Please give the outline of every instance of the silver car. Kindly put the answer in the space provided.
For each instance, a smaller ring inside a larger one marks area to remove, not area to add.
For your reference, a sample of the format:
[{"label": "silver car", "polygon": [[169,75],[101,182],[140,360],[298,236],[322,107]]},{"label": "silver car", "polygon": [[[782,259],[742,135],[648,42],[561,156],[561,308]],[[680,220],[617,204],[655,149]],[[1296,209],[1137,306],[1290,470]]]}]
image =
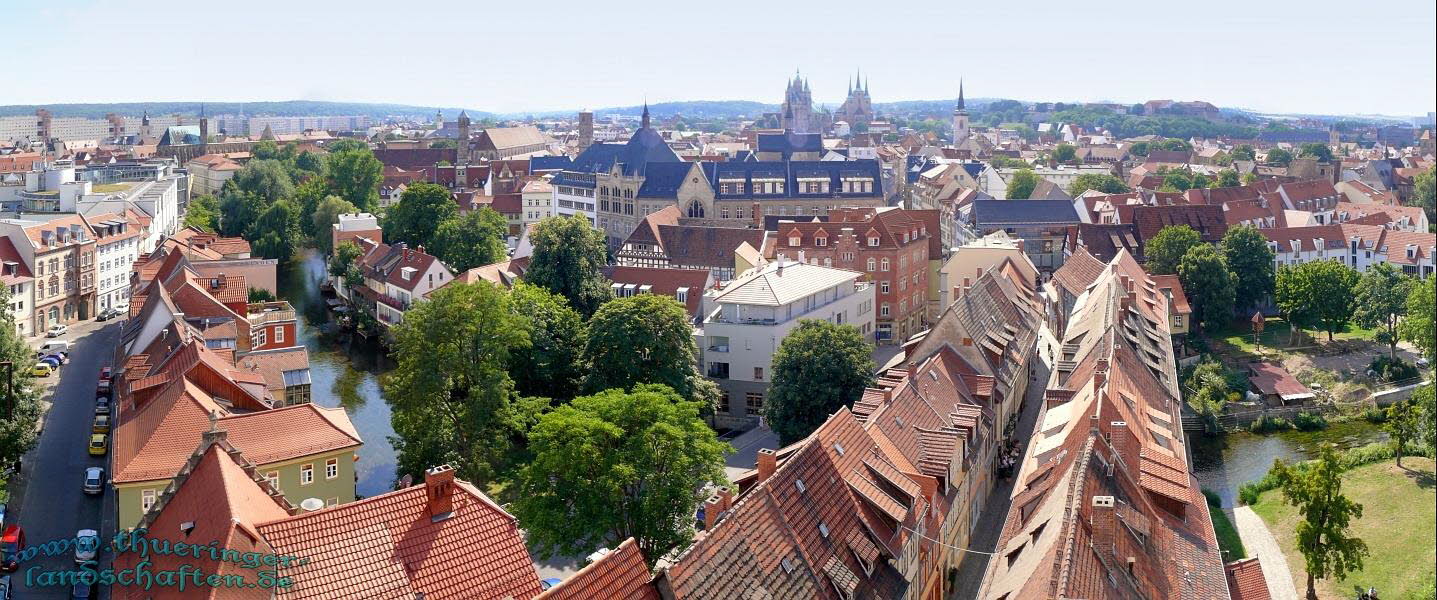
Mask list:
[{"label": "silver car", "polygon": [[92,495],[102,494],[104,487],[104,469],[100,467],[90,467],[86,469],[83,488],[84,493]]},{"label": "silver car", "polygon": [[75,547],[75,562],[79,564],[94,560],[96,558],[100,543],[98,532],[93,529],[83,529],[76,532]]}]

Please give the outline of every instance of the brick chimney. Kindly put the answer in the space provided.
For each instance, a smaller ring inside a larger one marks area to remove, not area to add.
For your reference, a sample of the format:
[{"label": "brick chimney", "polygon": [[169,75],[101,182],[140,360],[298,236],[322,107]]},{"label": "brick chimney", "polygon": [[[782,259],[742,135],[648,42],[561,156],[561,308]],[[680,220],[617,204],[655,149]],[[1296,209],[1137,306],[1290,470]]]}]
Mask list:
[{"label": "brick chimney", "polygon": [[764,228],[762,212],[760,203],[754,202],[752,205],[753,221],[756,229],[763,230]]},{"label": "brick chimney", "polygon": [[1104,556],[1113,556],[1114,550],[1115,520],[1115,502],[1113,496],[1093,496],[1090,516],[1091,520],[1092,542],[1095,549]]},{"label": "brick chimney", "polygon": [[727,486],[722,486],[717,489],[716,494],[721,500],[722,511],[727,511],[731,509],[733,505],[733,493],[731,488]]},{"label": "brick chimney", "polygon": [[720,515],[723,511],[723,499],[717,495],[713,495],[706,499],[704,503],[704,531],[711,531]]},{"label": "brick chimney", "polygon": [[437,521],[448,517],[453,510],[452,494],[455,485],[453,468],[447,464],[434,467],[426,471],[425,475],[426,507],[432,521]]},{"label": "brick chimney", "polygon": [[776,454],[774,450],[765,448],[758,451],[757,456],[758,482],[762,482],[771,477],[776,470]]}]

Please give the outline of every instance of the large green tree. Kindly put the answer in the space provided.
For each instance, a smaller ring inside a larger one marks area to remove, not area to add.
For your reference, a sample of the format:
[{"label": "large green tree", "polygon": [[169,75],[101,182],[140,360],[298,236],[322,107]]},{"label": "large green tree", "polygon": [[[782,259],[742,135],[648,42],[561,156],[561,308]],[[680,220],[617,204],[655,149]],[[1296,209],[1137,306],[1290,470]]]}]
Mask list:
[{"label": "large green tree", "polygon": [[1378,342],[1387,344],[1392,358],[1396,359],[1396,348],[1399,341],[1397,329],[1401,318],[1406,312],[1406,303],[1411,281],[1389,263],[1380,262],[1373,265],[1360,276],[1354,289],[1354,306],[1353,319],[1358,325],[1368,328],[1380,328],[1375,338]]},{"label": "large green tree", "polygon": [[1213,182],[1213,187],[1225,188],[1228,187],[1236,187],[1241,185],[1240,177],[1236,171],[1232,169],[1224,169],[1219,171],[1216,178]]},{"label": "large green tree", "polygon": [[1296,507],[1303,520],[1297,524],[1297,548],[1304,558],[1306,575],[1306,597],[1310,600],[1317,600],[1314,580],[1331,576],[1341,580],[1349,572],[1360,570],[1369,551],[1364,541],[1351,535],[1349,528],[1353,520],[1362,518],[1364,507],[1341,494],[1341,460],[1332,444],[1323,444],[1318,459],[1299,467],[1289,466],[1279,459],[1274,462],[1272,473],[1277,479],[1285,502]]},{"label": "large green tree", "polygon": [[1231,153],[1233,160],[1237,160],[1254,161],[1256,156],[1254,148],[1249,145],[1244,144],[1234,147]]},{"label": "large green tree", "polygon": [[1273,293],[1275,284],[1275,254],[1268,244],[1266,239],[1257,229],[1250,226],[1240,225],[1228,229],[1221,242],[1221,249],[1227,265],[1233,275],[1235,308],[1245,310],[1257,304]]},{"label": "large green tree", "polygon": [[439,225],[433,236],[429,252],[443,261],[456,271],[466,271],[472,268],[497,262],[506,256],[505,237],[507,233],[507,222],[504,217],[486,205],[459,217],[447,219]]},{"label": "large green tree", "polygon": [[1418,387],[1413,391],[1412,402],[1417,409],[1418,415],[1417,439],[1431,448],[1437,448],[1437,384],[1429,383]]},{"label": "large green tree", "polygon": [[1421,417],[1419,410],[1414,404],[1406,400],[1397,400],[1386,409],[1386,420],[1383,427],[1389,434],[1393,443],[1397,467],[1401,467],[1401,460],[1407,445],[1418,437]]},{"label": "large green tree", "polygon": [[1070,195],[1076,198],[1089,190],[1096,190],[1106,194],[1117,194],[1130,192],[1131,188],[1120,179],[1112,175],[1104,174],[1085,173],[1077,176],[1070,185],[1068,191]]},{"label": "large green tree", "polygon": [[363,284],[363,275],[357,263],[358,259],[363,256],[363,249],[353,241],[344,241],[335,249],[327,264],[327,270],[330,275],[339,279],[346,286],[353,287]]},{"label": "large green tree", "polygon": [[585,388],[590,391],[618,388],[627,389],[637,384],[656,383],[668,386],[687,398],[692,398],[693,380],[697,375],[695,363],[697,352],[688,315],[684,307],[671,297],[657,294],[641,294],[612,300],[598,309],[590,320],[588,335],[584,347],[584,362],[592,366],[586,375]]},{"label": "large green tree", "polygon": [[282,199],[271,204],[252,225],[247,238],[251,240],[255,253],[264,258],[271,258],[286,262],[292,258],[302,241],[299,220],[299,210],[291,200]]},{"label": "large green tree", "polygon": [[1020,169],[1012,175],[1007,183],[1006,196],[1007,199],[1028,199],[1038,184],[1039,179],[1035,173],[1028,169]]},{"label": "large green tree", "polygon": [[235,174],[227,184],[232,183],[240,190],[257,194],[267,206],[277,200],[288,197],[294,193],[294,185],[289,175],[285,164],[277,160],[253,160]]},{"label": "large green tree", "polygon": [[1332,150],[1327,144],[1319,142],[1303,143],[1299,150],[1299,156],[1307,158],[1314,158],[1321,162],[1331,162],[1333,158]]},{"label": "large green tree", "polygon": [[609,283],[599,270],[607,264],[606,246],[603,233],[592,226],[584,217],[576,215],[569,217],[552,217],[541,220],[532,231],[533,254],[525,277],[526,281],[546,288],[566,298],[572,306],[587,318],[612,296]]},{"label": "large green tree", "polygon": [[1437,325],[1434,320],[1434,293],[1437,293],[1437,277],[1429,277],[1412,285],[1407,295],[1405,315],[1399,326],[1399,334],[1401,338],[1414,344],[1425,357],[1437,358]]},{"label": "large green tree", "polygon": [[1286,167],[1291,161],[1293,157],[1289,151],[1281,148],[1273,148],[1267,152],[1266,158],[1268,165]]},{"label": "large green tree", "polygon": [[520,394],[566,401],[579,393],[586,369],[583,357],[587,329],[582,317],[568,305],[564,298],[536,285],[518,282],[510,292],[512,305],[518,314],[528,319],[531,346],[514,350],[511,354],[510,373]]},{"label": "large green tree", "polygon": [[313,218],[320,204],[329,197],[338,197],[329,188],[326,180],[319,177],[311,177],[297,186],[291,198],[301,210],[301,225],[305,235],[316,242],[317,246],[322,250],[328,248],[329,242],[320,242],[319,237],[330,237],[329,225],[335,221],[330,221],[321,225],[317,219]]},{"label": "large green tree", "polygon": [[781,446],[791,444],[807,436],[841,407],[849,406],[861,396],[864,388],[871,384],[875,367],[872,357],[873,348],[854,326],[836,325],[822,320],[803,320],[783,339],[774,355],[772,366],[772,383],[764,409],[766,421],[779,436]]},{"label": "large green tree", "polygon": [[1315,328],[1327,332],[1330,341],[1335,332],[1343,330],[1352,317],[1354,308],[1353,291],[1358,279],[1357,272],[1335,260],[1317,260],[1293,266],[1285,266],[1279,269],[1277,277],[1276,298],[1279,309],[1283,311],[1294,330],[1301,328]]},{"label": "large green tree", "polygon": [[1052,156],[1056,162],[1065,164],[1077,161],[1076,151],[1076,147],[1071,144],[1061,143],[1054,148]]},{"label": "large green tree", "polygon": [[1166,226],[1145,244],[1144,251],[1148,272],[1155,275],[1176,274],[1179,262],[1189,249],[1202,243],[1200,234],[1190,226],[1184,225]]},{"label": "large green tree", "polygon": [[1413,191],[1409,201],[1410,205],[1422,207],[1426,213],[1430,223],[1437,224],[1437,212],[1433,212],[1437,207],[1437,178],[1434,178],[1434,170],[1430,168],[1418,174],[1413,179]]},{"label": "large green tree", "polygon": [[325,148],[327,152],[331,155],[354,150],[370,150],[369,145],[363,141],[358,139],[350,139],[341,139],[329,142]]},{"label": "large green tree", "polygon": [[218,217],[219,233],[224,236],[249,238],[251,227],[269,205],[259,194],[241,190],[227,182],[221,192]]},{"label": "large green tree", "polygon": [[[37,424],[41,411],[36,390],[28,376],[28,368],[34,364],[34,354],[27,342],[18,333],[12,310],[0,311],[0,361],[8,361],[16,371],[11,376],[9,389],[0,388],[0,504],[7,500],[5,474],[12,465],[18,466],[21,456],[34,447],[37,439]],[[8,286],[0,286],[0,306],[9,306],[11,299]]]},{"label": "large green tree", "polygon": [[1231,320],[1234,298],[1233,278],[1222,256],[1211,244],[1199,244],[1190,248],[1179,263],[1178,274],[1185,293],[1194,306],[1194,313],[1205,329],[1212,331],[1222,327]]},{"label": "large green tree", "polygon": [[425,468],[448,462],[457,466],[460,476],[471,481],[489,481],[495,473],[503,470],[514,432],[512,422],[515,416],[513,383],[507,371],[512,351],[529,345],[527,323],[512,309],[507,292],[483,281],[470,284],[452,282],[431,293],[429,301],[417,303],[405,315],[404,321],[393,328],[395,368],[383,381],[385,396],[390,404],[400,473],[421,476]]},{"label": "large green tree", "polygon": [[413,248],[420,246],[432,246],[436,232],[444,222],[458,217],[458,206],[447,189],[440,185],[429,183],[415,183],[404,191],[398,203],[390,207],[384,219],[383,228],[388,243],[404,242]]},{"label": "large green tree", "polygon": [[220,212],[219,200],[214,195],[204,194],[191,199],[187,206],[183,226],[188,227],[196,227],[205,231],[213,233],[217,232]]},{"label": "large green tree", "polygon": [[662,385],[643,385],[629,392],[613,389],[578,398],[541,417],[529,435],[529,447],[535,458],[520,471],[514,512],[527,531],[529,545],[544,556],[581,554],[597,547],[613,547],[632,537],[649,564],[691,541],[694,509],[702,502],[707,484],[725,484],[724,453],[729,449],[699,417],[700,406]]},{"label": "large green tree", "polygon": [[331,233],[332,225],[338,222],[338,216],[342,214],[351,214],[359,212],[358,207],[338,196],[330,195],[323,200],[311,211],[309,222],[316,248],[323,254],[327,254],[332,250],[331,246],[333,242]]},{"label": "large green tree", "polygon": [[379,197],[378,192],[382,177],[383,165],[367,147],[333,151],[327,156],[325,172],[331,188],[340,196],[368,212],[372,212],[377,208]]}]

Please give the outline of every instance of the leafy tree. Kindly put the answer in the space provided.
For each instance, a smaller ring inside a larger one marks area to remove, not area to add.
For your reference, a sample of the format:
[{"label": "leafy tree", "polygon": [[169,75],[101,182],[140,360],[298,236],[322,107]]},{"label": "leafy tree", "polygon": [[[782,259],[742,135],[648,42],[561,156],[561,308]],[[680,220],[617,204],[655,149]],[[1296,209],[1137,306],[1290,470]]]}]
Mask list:
[{"label": "leafy tree", "polygon": [[247,293],[247,298],[249,303],[261,303],[272,302],[276,300],[276,296],[267,289],[261,288],[249,287]]},{"label": "leafy tree", "polygon": [[1171,188],[1171,191],[1183,191],[1197,187],[1202,187],[1196,185],[1194,177],[1192,173],[1184,170],[1172,170],[1163,174],[1163,188]]},{"label": "leafy tree", "polygon": [[1354,321],[1362,327],[1381,327],[1375,338],[1378,342],[1388,344],[1392,358],[1396,360],[1396,347],[1398,343],[1398,324],[1406,309],[1406,303],[1411,281],[1389,263],[1379,261],[1359,277],[1354,290]]},{"label": "leafy tree", "polygon": [[361,140],[355,139],[341,139],[327,143],[325,150],[331,155],[354,150],[369,150],[368,144]]},{"label": "leafy tree", "polygon": [[[10,380],[10,389],[0,389],[0,501],[5,500],[6,492],[4,481],[7,466],[17,465],[23,455],[35,446],[37,438],[37,424],[41,411],[36,390],[27,376],[27,367],[34,365],[34,354],[25,340],[18,334],[15,320],[11,310],[0,311],[0,360],[9,361],[16,371]],[[10,301],[9,286],[0,286],[0,306],[8,306]]]},{"label": "leafy tree", "polygon": [[1320,162],[1331,162],[1333,158],[1332,150],[1327,144],[1318,142],[1303,143],[1299,149],[1299,156],[1304,157],[1316,158]]},{"label": "leafy tree", "polygon": [[441,149],[458,148],[458,141],[451,139],[440,139],[430,143],[429,148],[434,149]]},{"label": "leafy tree", "polygon": [[359,212],[358,208],[349,202],[337,196],[330,195],[318,204],[310,215],[310,223],[314,232],[313,238],[316,246],[322,253],[327,254],[331,251],[332,237],[332,225],[338,222],[338,216],[342,214],[351,214]]},{"label": "leafy tree", "polygon": [[1250,185],[1256,182],[1259,179],[1255,173],[1250,172],[1243,175],[1242,180],[1243,185]]},{"label": "leafy tree", "polygon": [[1243,144],[1235,147],[1230,154],[1233,160],[1255,161],[1256,155],[1254,148],[1249,145]]},{"label": "leafy tree", "polygon": [[288,261],[299,247],[302,238],[299,226],[299,209],[290,199],[280,199],[264,211],[253,225],[248,236],[256,253],[265,258],[278,259],[282,262]]},{"label": "leafy tree", "polygon": [[1428,169],[1413,177],[1414,186],[1409,204],[1422,207],[1426,212],[1429,222],[1437,223],[1437,212],[1433,212],[1437,207],[1437,185],[1437,179],[1434,179],[1434,169]]},{"label": "leafy tree", "polygon": [[241,191],[227,182],[220,198],[219,233],[224,236],[235,237],[242,236],[249,240],[250,227],[269,206],[260,195],[252,192]]},{"label": "leafy tree", "polygon": [[1149,154],[1151,149],[1149,142],[1144,141],[1140,141],[1132,144],[1129,148],[1129,153],[1134,156],[1145,157]]},{"label": "leafy tree", "polygon": [[1361,539],[1351,536],[1348,530],[1352,520],[1362,518],[1363,506],[1341,494],[1341,462],[1332,444],[1323,444],[1318,458],[1304,467],[1287,466],[1281,459],[1276,459],[1271,473],[1277,478],[1285,502],[1296,507],[1303,519],[1297,526],[1297,548],[1304,558],[1307,576],[1306,598],[1316,600],[1315,579],[1331,576],[1341,580],[1348,572],[1360,570],[1369,550]]},{"label": "leafy tree", "polygon": [[1070,144],[1064,143],[1060,143],[1054,148],[1052,156],[1055,161],[1066,164],[1077,161],[1076,151],[1076,147]]},{"label": "leafy tree", "polygon": [[1267,161],[1268,165],[1285,167],[1289,165],[1293,157],[1289,151],[1281,148],[1273,148],[1267,152]]},{"label": "leafy tree", "polygon": [[296,170],[306,172],[312,174],[319,174],[323,172],[324,168],[323,158],[320,154],[306,150],[298,154],[295,159],[295,166]]},{"label": "leafy tree", "polygon": [[398,203],[390,207],[385,217],[383,228],[389,243],[406,242],[410,247],[432,246],[437,229],[446,221],[457,218],[458,206],[451,196],[450,191],[439,185],[430,183],[415,183],[404,191]]},{"label": "leafy tree", "polygon": [[841,407],[849,406],[861,396],[864,388],[872,382],[872,374],[876,367],[871,357],[872,347],[854,326],[836,325],[825,321],[805,319],[783,339],[774,355],[772,367],[772,384],[765,407],[765,417],[784,445],[790,444],[807,436]]},{"label": "leafy tree", "polygon": [[183,223],[183,227],[195,227],[211,233],[217,232],[220,212],[219,201],[214,195],[204,194],[191,199],[188,205]]},{"label": "leafy tree", "polygon": [[1130,187],[1122,180],[1112,175],[1104,174],[1085,173],[1077,176],[1070,185],[1068,193],[1075,198],[1089,190],[1096,190],[1106,194],[1116,194],[1127,193],[1131,191]]},{"label": "leafy tree", "polygon": [[1232,169],[1224,169],[1219,171],[1214,182],[1214,187],[1224,188],[1229,187],[1238,187],[1241,183],[1240,178],[1237,172]]},{"label": "leafy tree", "polygon": [[667,385],[686,398],[691,398],[697,351],[685,308],[671,297],[652,294],[641,294],[631,297],[614,299],[600,307],[591,318],[583,355],[585,364],[597,366],[586,374],[585,389],[593,391],[615,388],[628,389],[637,384],[654,383]]},{"label": "leafy tree", "polygon": [[566,298],[571,306],[587,317],[593,315],[600,305],[612,297],[608,282],[599,270],[607,264],[606,246],[603,233],[593,228],[585,218],[576,215],[571,217],[552,217],[541,220],[534,229],[532,235],[534,250],[525,277],[526,281],[546,288]]},{"label": "leafy tree", "polygon": [[564,298],[536,285],[518,282],[510,292],[510,299],[516,313],[528,319],[531,346],[514,350],[511,354],[510,372],[519,393],[525,396],[539,396],[567,402],[579,393],[586,369],[583,354],[587,333],[586,326],[581,316],[568,305]]},{"label": "leafy tree", "polygon": [[1394,445],[1396,464],[1400,467],[1405,447],[1418,437],[1420,416],[1417,408],[1411,403],[1405,400],[1400,400],[1395,402],[1386,409],[1386,420],[1383,427],[1390,435]]},{"label": "leafy tree", "polygon": [[582,553],[599,546],[613,547],[632,536],[650,565],[666,554],[691,542],[693,510],[703,499],[705,485],[725,483],[724,455],[729,449],[700,418],[698,404],[661,385],[641,385],[629,393],[616,388],[579,398],[542,416],[529,434],[529,446],[535,458],[520,471],[514,511],[527,530],[529,544],[544,557]]},{"label": "leafy tree", "polygon": [[1227,265],[1233,275],[1234,287],[1234,307],[1240,309],[1247,309],[1260,302],[1274,292],[1275,280],[1275,255],[1264,237],[1253,227],[1244,225],[1229,228],[1220,245]]},{"label": "leafy tree", "polygon": [[1358,277],[1355,271],[1339,262],[1330,260],[1319,260],[1279,269],[1276,282],[1277,302],[1294,329],[1305,327],[1319,328],[1328,333],[1330,341],[1335,332],[1343,329],[1352,317],[1354,304],[1352,293]]},{"label": "leafy tree", "polygon": [[1176,274],[1179,262],[1191,247],[1202,244],[1199,233],[1188,225],[1166,226],[1147,243],[1144,251],[1147,261],[1147,270],[1154,275]]},{"label": "leafy tree", "polygon": [[[334,195],[323,178],[317,177],[310,177],[296,187],[294,193],[291,198],[299,208],[302,216],[302,229],[305,235],[318,243],[321,236],[327,237],[330,235],[329,224],[319,225],[313,217],[319,206],[325,199]],[[319,248],[327,248],[327,243]]]},{"label": "leafy tree", "polygon": [[503,468],[513,433],[511,419],[515,416],[513,383],[506,371],[512,352],[529,344],[524,318],[513,311],[506,292],[483,281],[470,284],[452,282],[430,294],[429,300],[417,303],[406,313],[403,322],[392,329],[395,340],[393,355],[399,365],[383,380],[384,392],[391,406],[395,445],[399,455],[399,471],[417,476],[432,464],[455,463],[460,476],[471,481],[486,481]]},{"label": "leafy tree", "polygon": [[1401,320],[1398,331],[1401,338],[1414,344],[1429,359],[1437,355],[1437,326],[1434,321],[1434,295],[1437,291],[1437,278],[1430,277],[1413,285],[1407,295],[1405,312],[1407,316]]},{"label": "leafy tree", "polygon": [[1028,169],[1020,169],[1012,175],[1010,179],[1007,183],[1007,188],[1006,199],[1028,199],[1038,184],[1039,179],[1034,172]]},{"label": "leafy tree", "polygon": [[1164,150],[1171,151],[1190,152],[1192,148],[1191,144],[1182,139],[1168,138],[1158,142],[1159,146]]},{"label": "leafy tree", "polygon": [[430,252],[457,271],[466,271],[472,268],[497,262],[507,256],[504,238],[507,233],[507,222],[504,217],[489,207],[485,206],[459,217],[448,219],[441,223],[433,236]]},{"label": "leafy tree", "polygon": [[1429,383],[1414,390],[1411,400],[1413,404],[1417,409],[1418,417],[1417,438],[1430,448],[1437,448],[1437,384]]},{"label": "leafy tree", "polygon": [[338,279],[341,284],[351,288],[363,285],[363,273],[357,262],[363,256],[364,251],[355,241],[345,241],[337,247],[328,262],[328,273]]},{"label": "leafy tree", "polygon": [[1200,243],[1191,247],[1181,259],[1177,271],[1185,293],[1195,305],[1194,311],[1204,328],[1214,330],[1226,324],[1231,318],[1234,299],[1232,276],[1221,254],[1212,245]]},{"label": "leafy tree", "polygon": [[254,145],[251,150],[253,159],[258,160],[274,160],[279,158],[279,147],[275,141],[271,140],[261,140]]},{"label": "leafy tree", "polygon": [[226,184],[232,183],[240,190],[253,193],[259,196],[266,206],[281,198],[289,197],[294,191],[294,186],[283,163],[276,160],[253,160],[233,176]]},{"label": "leafy tree", "polygon": [[343,198],[368,212],[372,212],[377,208],[379,198],[378,191],[382,178],[383,165],[367,147],[337,151],[331,151],[326,160],[326,171],[330,188]]},{"label": "leafy tree", "polygon": [[1003,156],[994,156],[989,160],[989,164],[995,169],[1010,168],[1018,169],[1029,168],[1033,166],[1027,162],[1020,159]]}]

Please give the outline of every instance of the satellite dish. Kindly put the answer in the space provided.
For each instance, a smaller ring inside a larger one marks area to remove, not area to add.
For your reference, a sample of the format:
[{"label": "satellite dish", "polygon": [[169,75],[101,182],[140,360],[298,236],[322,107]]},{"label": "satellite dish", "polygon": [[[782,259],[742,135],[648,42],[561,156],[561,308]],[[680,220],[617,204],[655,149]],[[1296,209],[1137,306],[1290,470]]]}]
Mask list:
[{"label": "satellite dish", "polygon": [[308,498],[300,502],[300,507],[306,512],[313,512],[321,509],[325,506],[324,501],[317,498]]}]

